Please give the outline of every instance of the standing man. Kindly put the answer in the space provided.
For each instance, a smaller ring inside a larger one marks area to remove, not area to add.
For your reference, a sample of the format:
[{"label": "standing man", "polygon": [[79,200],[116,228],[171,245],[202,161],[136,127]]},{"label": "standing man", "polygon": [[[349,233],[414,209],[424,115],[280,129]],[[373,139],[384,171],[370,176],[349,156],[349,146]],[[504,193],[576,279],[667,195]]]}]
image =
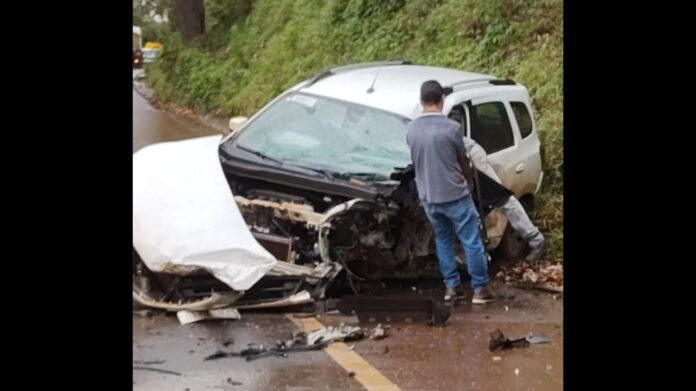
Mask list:
[{"label": "standing man", "polygon": [[468,272],[471,277],[471,284],[474,289],[473,304],[483,304],[496,300],[487,287],[488,281],[487,258],[479,230],[479,216],[471,195],[472,176],[473,172],[463,140],[464,135],[458,123],[449,119],[442,113],[444,97],[444,90],[438,81],[431,80],[423,83],[421,87],[421,102],[424,112],[407,126],[407,140],[414,166],[417,189],[426,214],[432,225],[435,236],[439,265],[446,286],[445,301],[449,302],[456,296],[464,295],[454,249],[453,237],[455,233],[459,239],[466,254]]}]

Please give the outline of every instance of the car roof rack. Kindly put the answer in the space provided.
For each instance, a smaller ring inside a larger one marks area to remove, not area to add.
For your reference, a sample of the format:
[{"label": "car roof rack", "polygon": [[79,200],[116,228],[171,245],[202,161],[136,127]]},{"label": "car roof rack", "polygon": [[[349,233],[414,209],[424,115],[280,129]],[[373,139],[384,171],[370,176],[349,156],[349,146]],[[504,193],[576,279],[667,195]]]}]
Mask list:
[{"label": "car roof rack", "polygon": [[404,60],[399,60],[395,61],[385,61],[369,62],[359,63],[336,67],[332,68],[321,73],[315,76],[308,81],[303,87],[308,87],[325,78],[334,75],[338,73],[360,69],[379,67],[387,66],[402,65],[412,65],[412,62]]},{"label": "car roof rack", "polygon": [[475,84],[487,83],[493,85],[514,85],[518,84],[509,78],[503,79],[477,78],[453,83],[445,87],[446,95],[455,91],[458,91],[470,86],[470,85]]},{"label": "car roof rack", "polygon": [[514,81],[508,78],[504,79],[494,79],[489,81],[490,84],[497,85],[514,85],[518,84]]}]

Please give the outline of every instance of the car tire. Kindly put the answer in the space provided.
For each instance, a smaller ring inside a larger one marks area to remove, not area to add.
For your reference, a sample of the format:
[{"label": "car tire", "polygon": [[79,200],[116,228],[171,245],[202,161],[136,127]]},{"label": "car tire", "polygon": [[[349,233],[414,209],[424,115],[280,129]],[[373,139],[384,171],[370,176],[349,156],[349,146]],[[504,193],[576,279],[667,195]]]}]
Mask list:
[{"label": "car tire", "polygon": [[[523,258],[531,251],[526,241],[521,238],[515,231],[509,223],[508,223],[502,236],[500,244],[492,253],[494,260],[508,261]],[[533,199],[530,197],[523,197],[520,201],[528,215],[533,207]]]},{"label": "car tire", "polygon": [[530,250],[527,244],[514,230],[508,222],[505,230],[499,245],[492,253],[494,259],[497,260],[508,261],[520,259],[527,255]]}]

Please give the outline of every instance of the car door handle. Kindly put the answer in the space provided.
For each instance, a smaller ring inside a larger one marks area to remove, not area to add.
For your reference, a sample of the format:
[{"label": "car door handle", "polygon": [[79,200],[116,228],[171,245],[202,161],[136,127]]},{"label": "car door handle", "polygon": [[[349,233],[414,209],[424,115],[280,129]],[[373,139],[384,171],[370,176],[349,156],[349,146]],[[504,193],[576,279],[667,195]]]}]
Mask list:
[{"label": "car door handle", "polygon": [[515,172],[517,173],[521,173],[523,172],[525,168],[524,164],[521,163],[516,166]]}]

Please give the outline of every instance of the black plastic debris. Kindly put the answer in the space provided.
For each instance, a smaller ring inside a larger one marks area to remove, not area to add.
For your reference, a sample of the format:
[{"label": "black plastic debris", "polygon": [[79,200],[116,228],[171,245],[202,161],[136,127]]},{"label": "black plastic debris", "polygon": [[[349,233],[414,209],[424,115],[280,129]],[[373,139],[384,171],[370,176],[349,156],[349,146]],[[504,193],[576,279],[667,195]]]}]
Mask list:
[{"label": "black plastic debris", "polygon": [[525,347],[529,346],[530,344],[549,343],[551,340],[544,336],[535,336],[531,334],[527,336],[512,339],[508,338],[498,329],[495,329],[490,335],[489,349],[491,352],[499,350],[503,350],[512,348]]},{"label": "black plastic debris", "polygon": [[242,383],[237,381],[232,380],[231,378],[227,378],[226,382],[231,385],[236,386],[242,385]]},{"label": "black plastic debris", "polygon": [[154,365],[161,364],[165,362],[165,360],[154,360],[150,361],[134,360],[133,363],[133,370],[144,370],[151,371],[168,374],[179,376],[181,376],[181,373],[164,369],[154,367],[144,366],[147,365]]},{"label": "black plastic debris", "polygon": [[168,374],[179,376],[181,376],[181,373],[173,371],[157,368],[151,367],[137,366],[133,366],[133,370],[146,370],[151,371]]},{"label": "black plastic debris", "polygon": [[449,304],[442,303],[434,300],[432,300],[432,318],[430,322],[431,326],[438,326],[443,327],[447,322],[451,314],[454,303],[454,300]]},{"label": "black plastic debris", "polygon": [[165,360],[161,360],[147,361],[134,360],[133,363],[133,364],[146,365],[152,365],[161,364],[165,362]]},{"label": "black plastic debris", "polygon": [[424,297],[384,296],[357,295],[353,296],[344,296],[338,306],[340,312],[347,315],[351,315],[355,314],[360,322],[369,322],[373,321],[380,322],[405,321],[422,321],[427,322],[432,325],[444,325],[449,318],[451,311],[450,307],[430,297]]}]

